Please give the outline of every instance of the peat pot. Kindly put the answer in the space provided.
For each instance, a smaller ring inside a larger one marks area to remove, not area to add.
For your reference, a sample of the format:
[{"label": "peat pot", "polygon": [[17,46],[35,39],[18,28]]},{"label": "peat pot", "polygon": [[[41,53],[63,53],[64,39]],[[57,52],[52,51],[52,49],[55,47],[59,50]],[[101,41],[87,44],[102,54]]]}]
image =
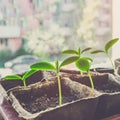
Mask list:
[{"label": "peat pot", "polygon": [[[95,118],[93,119],[98,120],[109,116],[113,116],[112,115],[120,113],[120,82],[118,81],[114,75],[106,73],[91,73],[94,85],[95,85],[95,89],[100,92],[101,92],[102,95],[99,98],[99,103],[98,103],[95,115]],[[88,74],[85,74],[81,76],[78,71],[69,71],[71,72],[65,71],[69,73],[68,76],[70,79],[77,82],[88,86],[91,87],[89,79],[87,75]]]},{"label": "peat pot", "polygon": [[93,120],[97,105],[98,105],[98,101],[100,93],[86,86],[74,81],[72,81],[68,78],[65,77],[61,78],[61,82],[63,99],[63,104],[61,105],[59,105],[58,100],[58,95],[57,78],[55,77],[42,83],[40,82],[33,85],[31,85],[25,88],[26,87],[22,87],[16,88],[13,90],[9,92],[10,100],[11,98],[12,105],[14,108],[18,113],[20,117],[25,119],[28,120]]},{"label": "peat pot", "polygon": [[[12,90],[12,88],[19,86],[23,86],[23,84],[21,80],[9,80],[1,79],[0,82],[0,95],[1,93],[4,97],[8,97],[7,92],[8,91]],[[49,78],[55,76],[56,76],[55,72],[49,71],[39,71],[35,73],[28,78],[27,77],[26,84],[27,85],[33,84],[39,82],[41,82],[39,81],[46,79],[44,78]],[[23,76],[23,74],[20,75]]]}]

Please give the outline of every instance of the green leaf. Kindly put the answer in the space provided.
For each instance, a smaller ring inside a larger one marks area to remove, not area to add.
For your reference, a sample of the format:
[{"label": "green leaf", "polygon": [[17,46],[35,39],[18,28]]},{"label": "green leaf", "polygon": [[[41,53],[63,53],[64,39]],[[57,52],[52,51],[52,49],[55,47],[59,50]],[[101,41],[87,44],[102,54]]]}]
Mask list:
[{"label": "green leaf", "polygon": [[56,69],[51,63],[47,62],[38,62],[40,63],[36,63],[30,66],[31,69],[34,70],[56,70]]},{"label": "green leaf", "polygon": [[77,51],[73,50],[66,50],[61,52],[64,54],[78,54]]},{"label": "green leaf", "polygon": [[119,38],[114,38],[116,39],[113,39],[106,43],[105,48],[104,48],[106,53],[108,53],[108,51],[117,41],[118,43]]},{"label": "green leaf", "polygon": [[81,54],[92,49],[93,48],[88,47],[88,48],[83,49],[81,52]]},{"label": "green leaf", "polygon": [[26,79],[36,72],[38,71],[35,70],[28,70],[30,71],[26,72],[22,78],[25,80]]},{"label": "green leaf", "polygon": [[22,77],[17,75],[9,75],[4,78],[7,80],[22,80]]},{"label": "green leaf", "polygon": [[89,53],[93,54],[102,53],[105,51],[101,50],[96,50]]},{"label": "green leaf", "polygon": [[83,71],[88,72],[90,69],[90,65],[91,67],[89,60],[88,60],[84,58],[81,58],[75,62],[76,67],[80,70]]},{"label": "green leaf", "polygon": [[87,57],[81,57],[83,58],[89,61],[89,62],[93,62],[93,60],[91,58]]},{"label": "green leaf", "polygon": [[79,57],[77,56],[73,56],[71,57],[70,57],[64,60],[60,65],[60,67],[70,64],[76,61],[76,59],[77,61]]}]

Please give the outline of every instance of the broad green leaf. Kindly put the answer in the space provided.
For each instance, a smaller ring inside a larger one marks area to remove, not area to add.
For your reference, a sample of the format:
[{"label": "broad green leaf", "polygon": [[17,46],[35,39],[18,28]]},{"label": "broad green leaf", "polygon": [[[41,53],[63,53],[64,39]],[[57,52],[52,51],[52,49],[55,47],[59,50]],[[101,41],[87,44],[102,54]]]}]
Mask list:
[{"label": "broad green leaf", "polygon": [[4,78],[7,80],[22,80],[22,77],[17,75],[9,75]]},{"label": "broad green leaf", "polygon": [[75,62],[77,68],[82,71],[88,72],[90,69],[90,64],[89,60],[88,60],[84,58],[81,58]]},{"label": "broad green leaf", "polygon": [[61,52],[64,54],[78,54],[77,51],[73,50],[66,50]]},{"label": "broad green leaf", "polygon": [[89,53],[93,54],[102,53],[105,51],[101,50],[96,50]]},{"label": "broad green leaf", "polygon": [[22,78],[25,80],[26,79],[36,72],[38,71],[35,70],[28,70],[30,71],[26,72]]},{"label": "broad green leaf", "polygon": [[81,54],[92,49],[93,48],[88,47],[88,48],[83,49],[81,52]]},{"label": "broad green leaf", "polygon": [[36,63],[30,66],[32,70],[56,70],[56,69],[51,63],[47,62],[38,62],[40,63]]},{"label": "broad green leaf", "polygon": [[70,64],[76,61],[76,59],[77,61],[79,57],[77,56],[73,56],[71,57],[70,57],[64,60],[60,65],[60,67]]},{"label": "broad green leaf", "polygon": [[104,48],[106,53],[108,53],[108,51],[117,41],[118,43],[119,38],[114,38],[116,39],[113,39],[110,41],[106,43],[105,48]]}]

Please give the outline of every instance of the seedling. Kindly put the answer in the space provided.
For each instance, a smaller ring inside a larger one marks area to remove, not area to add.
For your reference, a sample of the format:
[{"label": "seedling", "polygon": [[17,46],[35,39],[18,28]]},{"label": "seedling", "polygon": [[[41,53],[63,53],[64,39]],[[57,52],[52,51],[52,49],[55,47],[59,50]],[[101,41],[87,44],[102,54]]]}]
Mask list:
[{"label": "seedling", "polygon": [[89,47],[82,50],[81,51],[80,47],[76,50],[70,50],[72,49],[62,51],[62,54],[75,54],[80,58],[83,53],[88,51],[92,49],[92,48]]},{"label": "seedling", "polygon": [[5,77],[5,80],[21,80],[22,81],[24,86],[26,87],[26,79],[36,72],[35,70],[31,70],[27,72],[21,77],[20,75],[9,75]]},{"label": "seedling", "polygon": [[94,88],[94,84],[90,73],[90,70],[92,59],[84,57],[80,58],[75,62],[76,67],[81,71],[89,73],[88,74],[89,80],[90,80],[91,88],[95,89]]},{"label": "seedling", "polygon": [[62,105],[62,91],[61,87],[60,74],[60,68],[69,64],[77,60],[79,58],[76,56],[72,56],[74,57],[70,57],[66,59],[62,62],[61,61],[61,65],[58,60],[57,62],[56,60],[55,65],[49,62],[42,62],[36,63],[32,65],[31,64],[31,69],[34,70],[51,70],[56,71],[58,83],[58,89],[59,101],[59,105]]},{"label": "seedling", "polygon": [[[81,49],[79,46],[77,50],[70,50],[72,49],[62,51],[62,54],[76,54],[78,57],[79,60],[80,58],[83,53],[88,51],[92,49],[92,48],[89,47],[82,50]],[[82,75],[82,71],[80,71],[81,76]],[[88,59],[90,59],[89,57]]]},{"label": "seedling", "polygon": [[66,50],[61,53],[66,54],[75,54],[79,57],[78,58],[75,62],[76,67],[80,70],[81,76],[82,74],[82,72],[87,72],[88,74],[89,79],[91,84],[91,86],[94,90],[94,86],[93,81],[91,75],[89,71],[90,71],[90,67],[91,65],[90,64],[93,60],[91,58],[87,57],[81,57],[82,54],[87,51],[91,49],[90,47],[86,48],[81,51],[80,46],[77,51],[75,50]]},{"label": "seedling", "polygon": [[104,47],[104,50],[95,50],[91,52],[91,54],[104,53],[105,53],[110,61],[112,66],[115,72],[115,67],[113,62],[109,53],[110,48],[112,48],[115,43],[118,42],[119,38],[114,38],[116,39],[113,39],[106,43]]}]

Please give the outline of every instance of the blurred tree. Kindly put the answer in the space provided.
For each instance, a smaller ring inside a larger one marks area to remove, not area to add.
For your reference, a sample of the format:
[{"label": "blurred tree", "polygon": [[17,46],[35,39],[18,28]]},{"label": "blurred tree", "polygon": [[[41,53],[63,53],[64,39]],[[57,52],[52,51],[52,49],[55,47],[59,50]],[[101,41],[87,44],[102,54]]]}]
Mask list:
[{"label": "blurred tree", "polygon": [[84,44],[87,44],[88,47],[89,45],[91,46],[95,45],[92,43],[96,42],[94,41],[96,38],[96,32],[95,34],[96,30],[95,32],[96,28],[96,21],[98,17],[99,13],[98,8],[99,10],[100,2],[99,0],[85,0],[85,4],[86,3],[84,8],[83,11],[83,15],[81,20],[80,23],[79,27],[77,31],[78,34],[80,39],[83,40]]},{"label": "blurred tree", "polygon": [[52,25],[52,28],[48,30],[41,29],[37,29],[32,31],[26,36],[25,37],[27,40],[26,46],[26,50],[30,52],[41,56],[42,58],[44,55],[52,57],[57,56],[59,56],[59,54],[61,51],[62,50],[66,48],[68,46],[64,44],[65,39],[64,38],[62,34],[62,32],[59,26],[58,25],[54,25],[53,27]]}]

